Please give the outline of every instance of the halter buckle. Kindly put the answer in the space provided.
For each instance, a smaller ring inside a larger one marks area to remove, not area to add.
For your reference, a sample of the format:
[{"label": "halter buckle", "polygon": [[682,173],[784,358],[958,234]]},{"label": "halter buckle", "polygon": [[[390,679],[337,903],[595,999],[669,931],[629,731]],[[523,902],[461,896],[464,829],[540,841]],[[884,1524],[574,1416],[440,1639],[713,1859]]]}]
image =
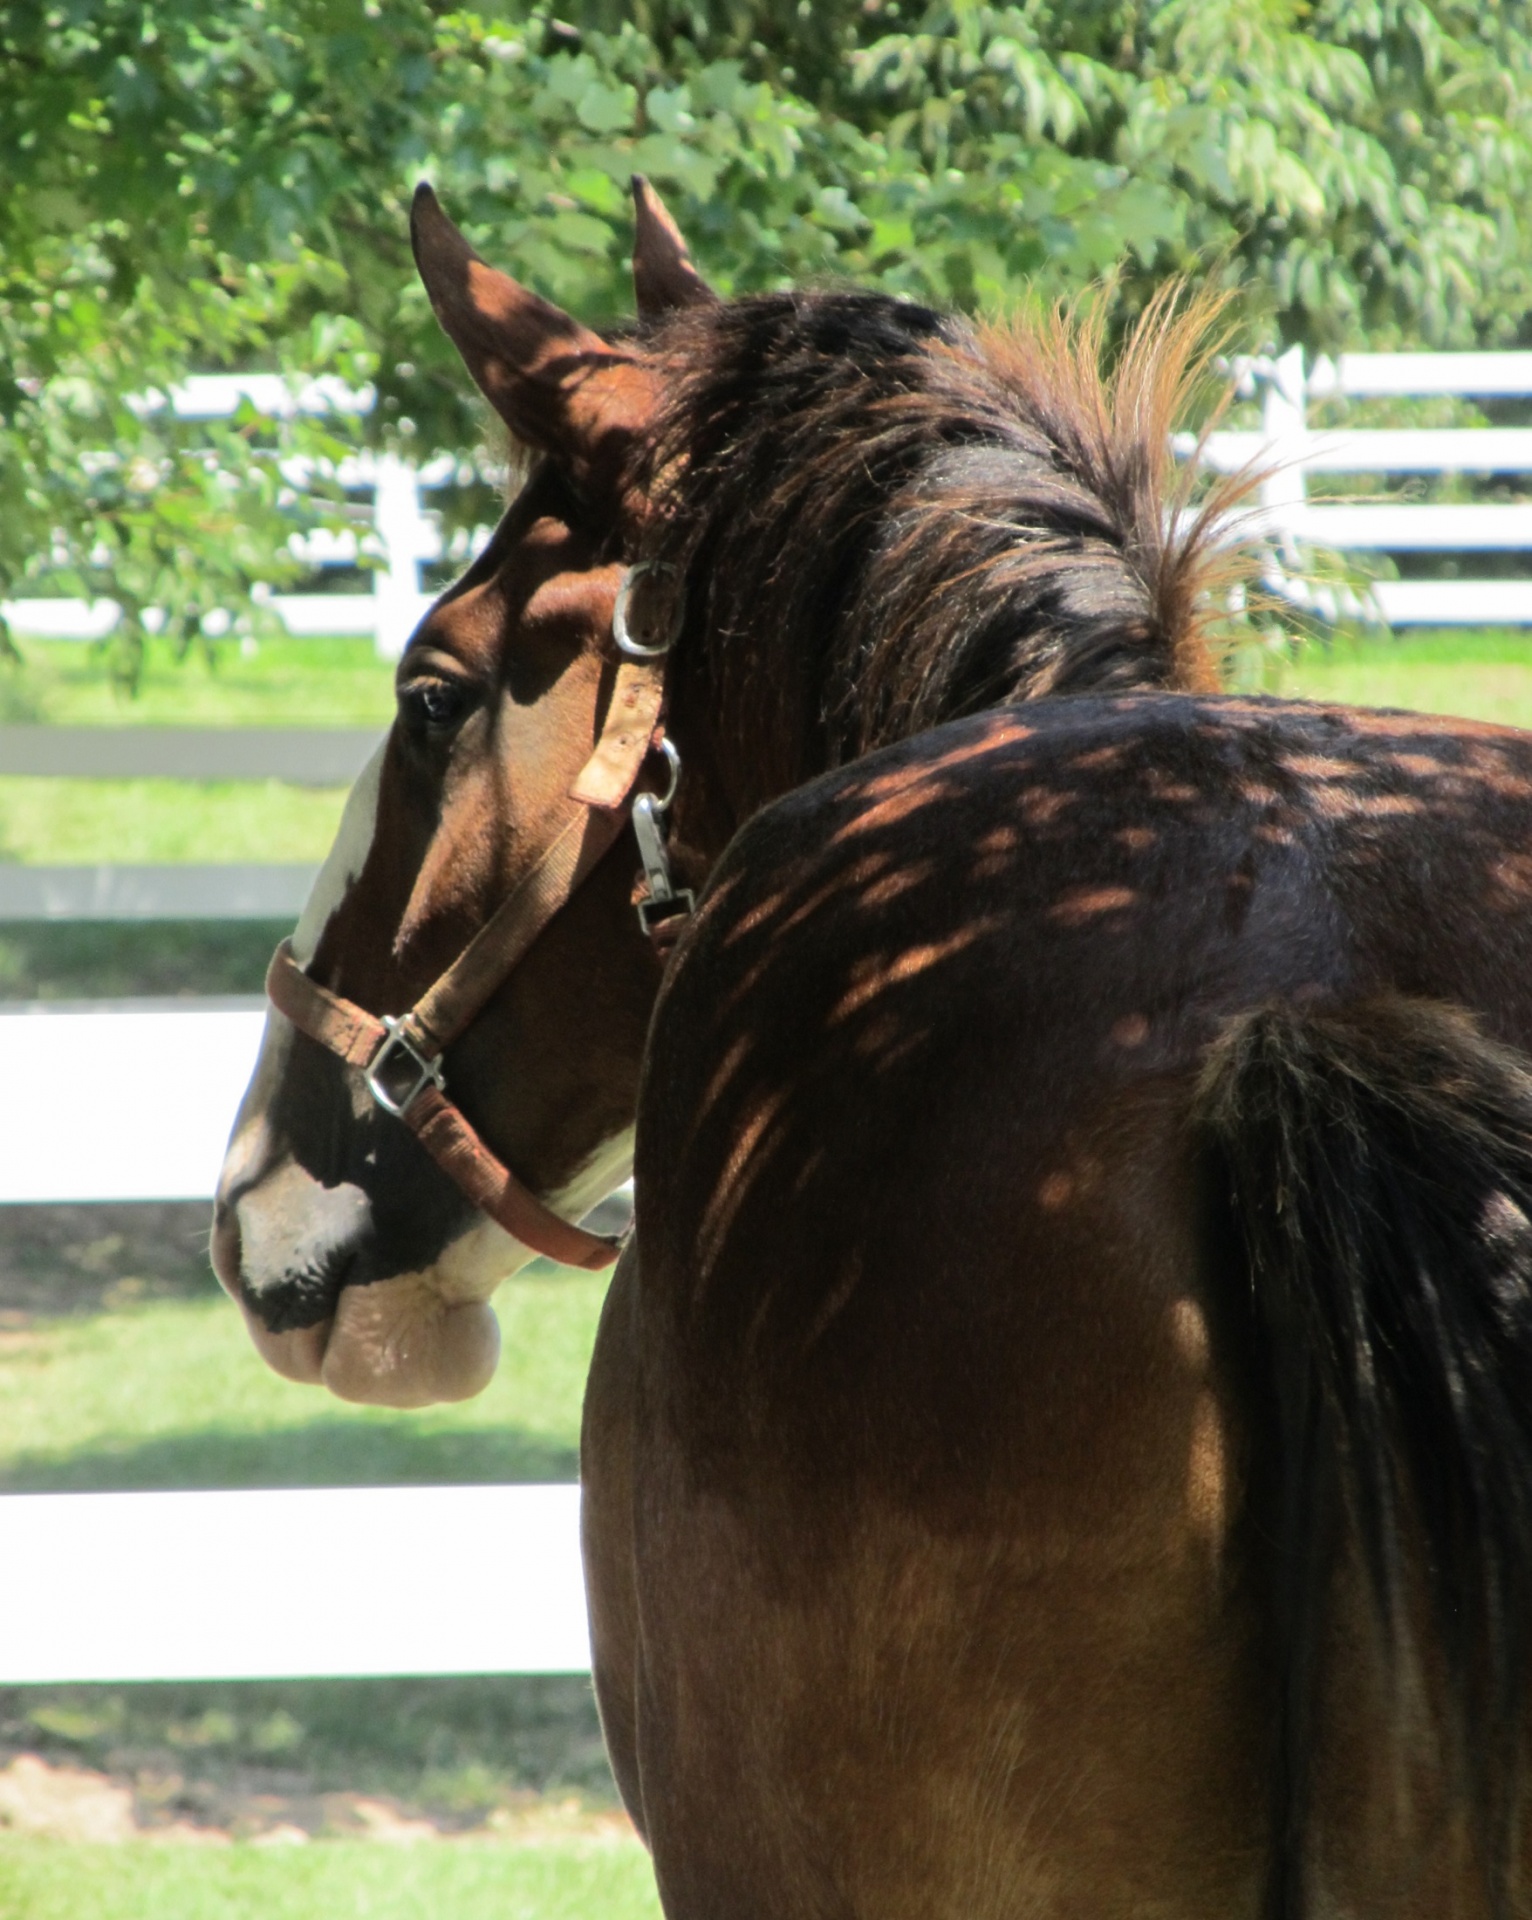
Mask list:
[{"label": "halter buckle", "polygon": [[619,652],[631,659],[645,661],[661,659],[669,652],[680,629],[682,608],[679,597],[674,611],[671,633],[657,644],[649,645],[638,642],[631,633],[628,617],[632,596],[638,580],[646,573],[663,570],[652,561],[641,561],[625,568],[617,592],[612,613],[612,631],[614,642]]},{"label": "halter buckle", "polygon": [[[385,1014],[381,1019],[387,1033],[364,1072],[365,1083],[377,1104],[396,1118],[404,1118],[409,1108],[428,1084],[434,1085],[438,1091],[445,1091],[440,1055],[428,1058],[413,1041],[402,1020]],[[418,1072],[414,1082],[399,1099],[382,1082],[381,1075],[391,1057],[398,1052],[406,1054]]]}]

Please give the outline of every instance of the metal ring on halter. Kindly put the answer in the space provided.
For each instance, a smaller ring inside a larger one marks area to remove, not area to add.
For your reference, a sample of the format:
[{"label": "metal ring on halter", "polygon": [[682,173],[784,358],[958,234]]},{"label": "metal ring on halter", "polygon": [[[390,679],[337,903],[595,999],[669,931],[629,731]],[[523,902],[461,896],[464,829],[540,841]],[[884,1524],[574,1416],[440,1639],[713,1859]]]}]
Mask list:
[{"label": "metal ring on halter", "polygon": [[619,585],[612,613],[612,631],[614,642],[620,652],[629,658],[644,660],[661,658],[670,650],[680,626],[680,608],[678,603],[675,622],[671,633],[660,645],[648,646],[634,640],[629,629],[627,617],[632,591],[639,577],[654,568],[655,562],[641,561],[626,568]]},{"label": "metal ring on halter", "polygon": [[669,772],[669,782],[663,796],[652,796],[654,811],[659,814],[665,813],[675,798],[681,775],[681,761],[678,751],[668,736],[662,736],[657,744],[657,749],[666,760]]}]

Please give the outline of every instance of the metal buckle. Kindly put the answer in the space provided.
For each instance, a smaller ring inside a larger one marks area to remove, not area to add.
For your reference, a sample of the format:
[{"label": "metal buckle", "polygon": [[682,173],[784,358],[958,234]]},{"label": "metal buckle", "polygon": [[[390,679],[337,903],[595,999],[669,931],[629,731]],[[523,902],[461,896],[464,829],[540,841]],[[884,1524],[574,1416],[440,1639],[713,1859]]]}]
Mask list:
[{"label": "metal buckle", "polygon": [[[444,1083],[440,1055],[430,1059],[416,1046],[400,1019],[385,1015],[381,1021],[388,1032],[364,1072],[365,1081],[377,1104],[392,1115],[401,1119],[428,1083],[444,1092]],[[397,1051],[403,1051],[418,1069],[418,1077],[402,1099],[396,1100],[381,1082],[380,1074],[390,1057]]]},{"label": "metal buckle", "polygon": [[650,897],[640,900],[637,905],[638,918],[645,934],[652,938],[657,928],[674,919],[686,919],[695,912],[695,895],[692,889],[683,889],[660,899]]},{"label": "metal buckle", "polygon": [[626,568],[619,585],[612,612],[612,631],[614,642],[620,653],[632,659],[643,661],[661,658],[669,652],[681,625],[683,602],[678,594],[671,634],[658,645],[647,646],[632,638],[627,617],[633,591],[640,575],[659,568],[655,562],[641,561]]}]

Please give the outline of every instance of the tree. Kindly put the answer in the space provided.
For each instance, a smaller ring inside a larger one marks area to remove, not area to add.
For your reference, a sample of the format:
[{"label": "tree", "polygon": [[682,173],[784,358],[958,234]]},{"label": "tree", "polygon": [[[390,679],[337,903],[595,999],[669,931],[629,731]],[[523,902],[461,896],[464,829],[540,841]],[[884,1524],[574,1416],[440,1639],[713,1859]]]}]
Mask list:
[{"label": "tree", "polygon": [[[428,173],[480,248],[589,320],[627,313],[628,174],[647,171],[674,205],[703,268],[724,292],[832,276],[965,307],[1068,292],[1113,269],[1124,312],[1169,270],[1243,278],[1273,340],[1467,345],[1525,338],[1532,263],[1522,186],[1532,175],[1532,4],[1520,0],[1027,0],[1023,5],[770,0],[587,0],[566,23],[542,5],[459,11],[421,0],[14,0],[0,17],[0,408],[0,598],[50,566],[124,603],[118,664],[130,678],[151,603],[190,645],[215,605],[249,606],[252,585],[290,570],[293,458],[334,455],[322,424],[245,417],[196,429],[130,403],[192,368],[255,366],[376,384],[368,437],[421,452],[475,447],[480,424],[413,279],[406,242],[408,193]],[[308,511],[337,511],[320,489]]]}]

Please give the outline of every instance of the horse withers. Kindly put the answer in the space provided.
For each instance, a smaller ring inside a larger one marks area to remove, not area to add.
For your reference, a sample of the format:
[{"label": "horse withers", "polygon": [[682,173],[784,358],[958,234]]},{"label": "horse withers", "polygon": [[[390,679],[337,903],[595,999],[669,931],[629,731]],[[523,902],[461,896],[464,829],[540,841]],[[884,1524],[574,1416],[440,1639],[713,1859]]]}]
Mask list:
[{"label": "horse withers", "polygon": [[[1202,621],[1226,557],[1227,490],[1194,511],[1166,448],[1206,355],[1206,314],[1158,304],[1105,377],[1097,331],[1065,320],[989,332],[877,295],[711,296],[658,202],[638,190],[637,332],[612,345],[482,264],[423,193],[415,246],[432,302],[484,393],[542,460],[478,563],[431,611],[399,666],[399,715],[272,985],[278,1007],[224,1169],[214,1259],[272,1364],[353,1397],[409,1405],[475,1390],[494,1363],[493,1284],[541,1244],[610,1257],[568,1224],[622,1171],[636,1114],[637,1228],[609,1290],[588,1389],[582,1463],[595,1680],[615,1772],[673,1917],[1489,1914],[1523,1907],[1521,1767],[1532,1530],[1532,983],[1532,740],[1464,723],[1220,696]],[[706,881],[668,965],[676,902]]]}]

